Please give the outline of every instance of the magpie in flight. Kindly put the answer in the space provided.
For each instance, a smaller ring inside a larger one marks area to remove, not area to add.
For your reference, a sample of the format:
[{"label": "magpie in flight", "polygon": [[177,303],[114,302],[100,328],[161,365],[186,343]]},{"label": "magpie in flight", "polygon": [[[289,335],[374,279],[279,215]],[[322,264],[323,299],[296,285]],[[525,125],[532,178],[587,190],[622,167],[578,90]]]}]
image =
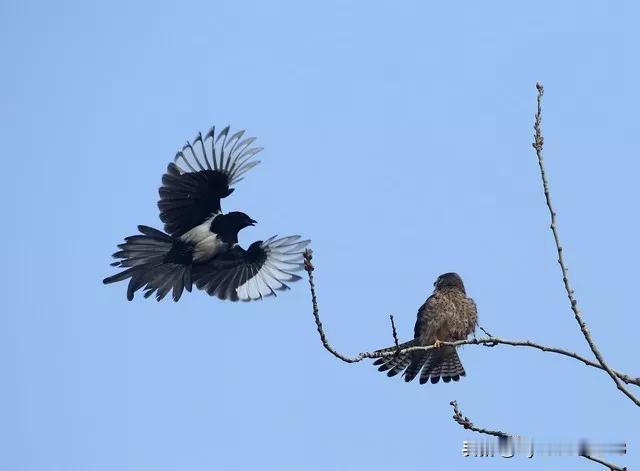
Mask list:
[{"label": "magpie in flight", "polygon": [[139,234],[127,237],[112,256],[118,260],[110,265],[126,269],[102,281],[107,284],[129,279],[127,298],[132,300],[136,291],[143,288],[145,299],[155,293],[158,302],[171,291],[174,301],[178,301],[186,288],[190,293],[193,284],[210,295],[222,299],[250,301],[259,299],[289,288],[286,283],[301,279],[295,272],[303,269],[302,250],[310,241],[300,240],[300,236],[275,237],[252,243],[247,250],[238,245],[238,233],[244,228],[255,225],[256,221],[241,212],[221,213],[221,200],[235,191],[230,186],[242,180],[244,174],[261,162],[252,159],[263,148],[251,146],[255,138],[242,139],[244,130],[230,136],[228,125],[216,135],[215,126],[203,137],[201,133],[179,151],[163,176],[159,194],[158,208],[166,233],[148,226],[138,226]]}]

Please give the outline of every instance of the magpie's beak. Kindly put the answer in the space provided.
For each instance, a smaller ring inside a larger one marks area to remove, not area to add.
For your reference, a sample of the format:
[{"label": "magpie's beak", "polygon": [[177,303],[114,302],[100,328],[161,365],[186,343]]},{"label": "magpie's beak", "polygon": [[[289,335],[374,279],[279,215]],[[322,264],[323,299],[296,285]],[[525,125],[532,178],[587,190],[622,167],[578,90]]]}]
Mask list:
[{"label": "magpie's beak", "polygon": [[257,223],[258,222],[252,219],[251,220],[250,218],[249,223],[251,226],[255,226]]}]

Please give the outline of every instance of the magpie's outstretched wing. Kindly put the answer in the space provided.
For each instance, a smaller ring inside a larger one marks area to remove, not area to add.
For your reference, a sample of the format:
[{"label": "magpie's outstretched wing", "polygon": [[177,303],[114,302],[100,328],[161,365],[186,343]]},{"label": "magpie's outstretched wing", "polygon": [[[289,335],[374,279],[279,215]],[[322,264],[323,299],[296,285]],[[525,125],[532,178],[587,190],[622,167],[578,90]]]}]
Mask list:
[{"label": "magpie's outstretched wing", "polygon": [[200,132],[192,142],[188,142],[176,155],[173,162],[168,165],[166,173],[162,176],[162,185],[159,190],[159,198],[160,219],[165,225],[166,232],[175,237],[179,237],[203,222],[213,214],[220,211],[220,199],[229,195],[233,190],[230,186],[242,180],[244,174],[260,162],[252,159],[263,148],[251,146],[255,138],[243,138],[245,131],[241,130],[231,135],[228,126],[217,134],[214,127],[203,137]]},{"label": "magpie's outstretched wing", "polygon": [[205,290],[209,295],[223,299],[249,301],[260,299],[267,296],[276,295],[276,291],[289,289],[286,283],[299,280],[301,277],[293,273],[300,270],[304,267],[302,252],[310,240],[299,241],[300,236],[291,236],[278,239],[274,236],[267,240],[255,242],[246,250],[237,245],[226,252],[201,265],[195,264],[192,272],[193,281],[199,289]]}]

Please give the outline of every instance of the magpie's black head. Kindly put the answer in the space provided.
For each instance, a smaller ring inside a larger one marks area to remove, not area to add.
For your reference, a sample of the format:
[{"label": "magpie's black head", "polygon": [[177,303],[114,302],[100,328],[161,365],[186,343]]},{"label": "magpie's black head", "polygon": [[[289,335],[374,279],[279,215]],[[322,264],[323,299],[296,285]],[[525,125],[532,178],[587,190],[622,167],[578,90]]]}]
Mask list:
[{"label": "magpie's black head", "polygon": [[251,218],[246,214],[242,212],[230,212],[225,215],[227,220],[233,227],[237,227],[238,231],[246,227],[250,226],[254,226],[257,222]]},{"label": "magpie's black head", "polygon": [[246,227],[255,225],[256,221],[251,218],[246,214],[241,212],[229,212],[229,213],[216,216],[211,223],[210,230],[218,235],[221,240],[228,243],[238,243],[238,232]]},{"label": "magpie's black head", "polygon": [[446,288],[458,288],[464,292],[465,290],[463,282],[460,276],[456,273],[451,272],[440,275],[434,283],[435,290]]}]

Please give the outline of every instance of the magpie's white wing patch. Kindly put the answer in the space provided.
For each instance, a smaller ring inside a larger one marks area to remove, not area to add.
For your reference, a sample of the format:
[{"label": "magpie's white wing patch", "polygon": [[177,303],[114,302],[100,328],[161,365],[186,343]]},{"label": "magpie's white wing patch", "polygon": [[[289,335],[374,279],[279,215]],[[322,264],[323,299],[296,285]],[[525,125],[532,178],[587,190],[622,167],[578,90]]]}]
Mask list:
[{"label": "magpie's white wing patch", "polygon": [[303,257],[303,249],[308,245],[309,240],[300,241],[299,235],[280,238],[272,237],[268,240],[255,242],[246,251],[237,245],[224,254],[215,257],[210,262],[194,267],[193,280],[198,288],[204,290],[211,295],[223,299],[249,301],[261,299],[276,294],[276,292],[289,289],[288,283],[296,281],[302,278],[294,273],[304,268]]},{"label": "magpie's white wing patch", "polygon": [[299,280],[300,276],[293,273],[304,268],[302,256],[302,251],[308,244],[309,240],[299,241],[300,236],[291,236],[275,240],[275,236],[262,243],[260,247],[266,254],[266,258],[260,267],[253,267],[254,277],[249,277],[235,289],[239,300],[250,301],[277,294],[274,292],[289,289],[287,283]]}]

